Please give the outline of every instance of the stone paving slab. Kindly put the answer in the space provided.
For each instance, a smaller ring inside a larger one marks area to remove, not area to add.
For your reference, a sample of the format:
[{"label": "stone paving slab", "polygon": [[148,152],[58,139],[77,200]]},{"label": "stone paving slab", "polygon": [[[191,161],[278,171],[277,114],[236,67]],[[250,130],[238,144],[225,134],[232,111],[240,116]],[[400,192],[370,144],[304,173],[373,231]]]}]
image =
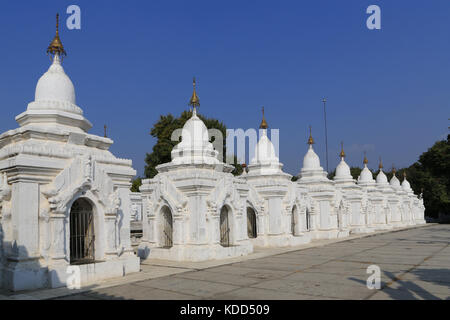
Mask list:
[{"label": "stone paving slab", "polygon": [[183,278],[173,277],[165,277],[152,280],[149,280],[136,283],[135,285],[150,288],[154,288],[174,292],[185,294],[188,294],[199,297],[206,297],[214,295],[220,293],[231,291],[239,288],[239,286],[207,281],[199,280],[195,280]]},{"label": "stone paving slab", "polygon": [[323,297],[339,299],[362,299],[368,296],[370,292],[364,285],[350,285],[344,286],[343,284],[327,283],[319,280],[315,281],[295,281],[284,279],[279,279],[277,280],[271,280],[252,286],[254,287],[272,290],[274,295],[274,299],[277,299],[276,296],[279,292],[284,292],[300,294],[305,294]]},{"label": "stone paving slab", "polygon": [[265,280],[268,279],[276,279],[281,278],[291,273],[290,271],[274,270],[270,270],[262,268],[259,269],[243,267],[235,264],[229,265],[208,269],[209,272],[220,273],[235,275],[239,275],[250,278],[261,279]]},{"label": "stone paving slab", "polygon": [[[260,288],[240,288],[236,290],[226,293],[216,295],[212,297],[212,299],[229,300],[273,300],[273,291]],[[277,299],[282,300],[315,300],[322,299],[324,297],[301,294],[290,292],[283,292],[279,291],[281,292],[277,292]]]},{"label": "stone paving slab", "polygon": [[178,278],[196,280],[200,280],[212,282],[228,284],[240,286],[248,286],[255,283],[259,282],[259,279],[255,278],[236,275],[231,275],[223,273],[211,272],[204,270],[196,272],[185,272],[174,276]]}]

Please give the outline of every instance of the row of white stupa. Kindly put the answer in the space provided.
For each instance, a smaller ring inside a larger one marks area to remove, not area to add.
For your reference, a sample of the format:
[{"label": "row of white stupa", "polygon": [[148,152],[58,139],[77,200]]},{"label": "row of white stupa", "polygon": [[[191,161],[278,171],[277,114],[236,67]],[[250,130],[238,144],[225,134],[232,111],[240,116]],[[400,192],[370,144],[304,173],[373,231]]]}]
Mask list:
[{"label": "row of white stupa", "polygon": [[291,181],[292,176],[284,172],[267,133],[268,126],[264,116],[260,126],[260,137],[255,149],[255,155],[242,175],[235,177],[230,173],[234,168],[222,162],[209,139],[207,127],[197,115],[196,107],[200,106],[194,83],[194,90],[190,103],[193,107],[193,114],[183,127],[181,142],[175,146],[172,152],[172,161],[156,167],[159,173],[152,179],[145,179],[140,189],[144,208],[143,222],[143,236],[139,252],[140,258],[159,258],[179,260],[207,260],[247,254],[252,252],[254,246],[293,246],[309,242],[316,238],[328,238],[345,237],[352,233],[370,232],[425,223],[423,201],[415,196],[406,177],[401,185],[395,174],[389,184],[380,164],[380,171],[375,182],[364,158],[364,168],[356,182],[352,177],[343,152],[333,180],[327,179],[327,174],[320,165],[320,159],[313,149],[313,139],[311,135],[308,140],[309,148],[304,158],[298,181]]},{"label": "row of white stupa", "polygon": [[134,253],[130,239],[130,223],[133,201],[140,201],[143,206],[143,237],[138,255],[179,260],[207,260],[247,254],[256,246],[290,246],[308,242],[315,238],[343,237],[352,232],[362,232],[423,223],[423,202],[414,195],[405,180],[402,189],[395,177],[389,185],[381,176],[375,185],[366,167],[355,185],[344,162],[340,164],[334,181],[328,180],[310,144],[298,182],[292,182],[290,175],[284,173],[266,133],[267,125],[263,123],[263,134],[258,143],[256,155],[248,167],[249,172],[236,178],[230,173],[234,168],[217,159],[218,153],[209,141],[207,129],[195,112],[199,102],[194,90],[191,100],[194,112],[183,128],[182,141],[172,150],[172,161],[158,166],[158,176],[143,181],[140,196],[130,194],[131,180],[136,174],[130,160],[117,158],[108,149],[114,143],[111,139],[87,133],[93,125],[83,116],[83,110],[76,104],[75,87],[61,65],[65,52],[57,31],[47,51],[53,58],[52,64],[37,82],[34,101],[17,117],[18,127],[0,134],[0,286],[16,290],[64,286],[79,276],[82,285],[139,271],[139,259]]}]

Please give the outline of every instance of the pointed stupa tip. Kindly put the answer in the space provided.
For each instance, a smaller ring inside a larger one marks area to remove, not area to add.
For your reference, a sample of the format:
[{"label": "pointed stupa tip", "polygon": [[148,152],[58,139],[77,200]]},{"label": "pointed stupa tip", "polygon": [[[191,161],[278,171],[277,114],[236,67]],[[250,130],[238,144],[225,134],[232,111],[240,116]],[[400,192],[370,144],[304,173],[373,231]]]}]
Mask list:
[{"label": "pointed stupa tip", "polygon": [[343,142],[341,142],[341,150],[340,154],[339,154],[341,158],[345,158],[346,155],[345,154],[343,147]]},{"label": "pointed stupa tip", "polygon": [[196,81],[194,76],[193,81],[193,93],[189,103],[189,105],[193,107],[195,111],[195,108],[200,106],[200,104],[198,96],[197,97],[195,86],[196,88]]},{"label": "pointed stupa tip", "polygon": [[407,175],[405,170],[403,173],[404,180],[405,178],[406,180],[406,175]]},{"label": "pointed stupa tip", "polygon": [[396,174],[396,170],[394,164],[392,167],[392,172],[394,176]]},{"label": "pointed stupa tip", "polygon": [[366,156],[366,152],[364,152],[364,157],[363,164],[366,165],[368,164],[368,160]]},{"label": "pointed stupa tip", "polygon": [[263,106],[262,108],[262,120],[260,125],[260,129],[267,129],[268,127],[268,125],[265,119],[264,108]]},{"label": "pointed stupa tip", "polygon": [[381,170],[383,167],[382,161],[380,156],[379,161],[379,169]]},{"label": "pointed stupa tip", "polygon": [[47,49],[47,54],[51,54],[54,56],[58,55],[60,57],[65,56],[67,55],[59,36],[59,15],[57,12],[56,17],[56,32],[55,36]]},{"label": "pointed stupa tip", "polygon": [[309,127],[310,134],[307,142],[308,145],[309,143],[310,147],[313,143],[314,145],[314,142],[311,131],[313,131],[310,129],[312,129],[310,125]]}]

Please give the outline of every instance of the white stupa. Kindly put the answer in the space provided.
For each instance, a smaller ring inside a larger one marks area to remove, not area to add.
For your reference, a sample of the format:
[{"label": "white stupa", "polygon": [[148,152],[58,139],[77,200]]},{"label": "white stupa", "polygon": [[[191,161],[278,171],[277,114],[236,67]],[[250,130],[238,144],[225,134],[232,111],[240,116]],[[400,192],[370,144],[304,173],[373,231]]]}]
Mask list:
[{"label": "white stupa", "polygon": [[279,159],[276,155],[275,149],[273,144],[267,135],[267,131],[268,125],[265,118],[264,113],[264,106],[262,109],[263,117],[260,126],[260,138],[255,148],[255,152],[254,156],[250,161],[250,165],[248,166],[250,175],[264,175],[279,174],[283,173],[282,168],[283,164],[279,162]]},{"label": "white stupa", "polygon": [[[234,167],[217,158],[219,153],[214,148],[210,141],[207,127],[197,114],[197,108],[201,105],[196,92],[195,78],[193,84],[193,93],[189,103],[193,108],[192,116],[183,126],[181,136],[182,140],[173,149],[171,154],[172,158],[171,162],[161,164],[156,167],[158,174],[151,179],[144,179],[140,188],[141,194],[148,200],[144,202],[144,210],[149,213],[143,224],[143,237],[138,252],[142,259],[153,258],[175,260],[199,261],[239,256],[247,254],[253,250],[253,245],[243,236],[239,227],[243,224],[244,195],[248,193],[248,188],[243,180],[230,174]],[[221,235],[217,230],[223,230]]]},{"label": "white stupa", "polygon": [[364,167],[360,174],[358,178],[358,184],[361,185],[366,186],[370,186],[375,184],[375,180],[373,178],[372,172],[367,168],[368,161],[366,157],[366,155],[364,155],[364,159],[363,161]]},{"label": "white stupa", "polygon": [[346,157],[343,147],[343,143],[341,143],[341,151],[339,155],[341,159],[341,160],[337,167],[336,168],[334,179],[337,182],[354,182],[354,180],[352,176],[350,171],[350,167],[348,165],[345,161],[345,155]]},{"label": "white stupa", "polygon": [[50,45],[47,53],[58,53],[53,55],[53,61],[47,72],[42,75],[38,81],[35,91],[35,100],[28,104],[27,110],[16,117],[16,120],[22,127],[31,125],[37,127],[46,128],[50,126],[55,129],[68,130],[72,132],[86,132],[93,126],[83,115],[82,109],[76,105],[75,90],[72,82],[65,72],[61,64],[62,58],[66,53],[59,38],[58,29],[55,38]]},{"label": "white stupa", "polygon": [[[250,162],[248,175],[243,176],[249,187],[249,193],[253,198],[251,202],[258,203],[262,203],[264,210],[258,211],[258,217],[260,225],[260,234],[251,240],[256,246],[284,246],[299,245],[310,241],[310,236],[302,233],[303,226],[300,222],[293,226],[285,223],[285,221],[300,220],[300,214],[298,210],[294,212],[287,210],[281,205],[292,189],[291,175],[282,171],[282,165],[276,155],[274,146],[267,135],[268,125],[265,118],[263,106],[262,111],[262,120],[260,126],[260,138],[255,148],[255,154]],[[256,195],[260,195],[259,202]],[[267,208],[263,205],[267,203]]]},{"label": "white stupa", "polygon": [[394,189],[399,190],[401,188],[400,183],[400,182],[396,176],[396,171],[394,167],[392,170],[393,175],[389,183]]},{"label": "white stupa", "polygon": [[314,141],[312,137],[311,130],[310,126],[310,135],[307,143],[309,146],[308,150],[304,157],[303,162],[303,166],[299,174],[300,178],[299,181],[330,181],[327,177],[327,173],[320,165],[320,158],[315,152],[313,148]]},{"label": "white stupa", "polygon": [[61,62],[66,53],[59,37],[57,16],[56,34],[47,51],[52,57],[52,64],[37,82],[34,101],[28,104],[26,111],[15,117],[20,127],[0,134],[0,174],[4,183],[0,187],[0,208],[10,208],[8,216],[1,217],[0,226],[4,232],[3,243],[15,244],[5,250],[4,255],[7,259],[2,262],[0,257],[0,270],[7,270],[2,277],[6,288],[18,290],[66,286],[70,275],[67,271],[69,266],[78,265],[81,285],[89,282],[112,278],[139,271],[139,259],[134,254],[130,239],[130,193],[131,179],[136,173],[130,160],[116,158],[108,149],[114,143],[111,139],[86,133],[92,126],[76,103],[74,85],[64,71]]},{"label": "white stupa", "polygon": [[225,170],[226,172],[230,172],[234,169],[232,167],[223,163],[218,157],[219,152],[215,150],[212,143],[210,142],[208,130],[205,124],[197,115],[197,109],[200,105],[198,96],[197,96],[195,87],[196,83],[194,77],[193,84],[193,93],[189,104],[193,107],[191,119],[187,120],[182,129],[181,136],[181,142],[176,145],[171,152],[172,162],[160,165],[156,169],[160,172],[164,172],[168,170],[177,169],[180,165],[209,166],[217,167],[219,171]]},{"label": "white stupa", "polygon": [[376,178],[376,182],[378,186],[387,186],[389,185],[387,177],[384,173],[382,169],[383,169],[383,167],[382,162],[380,157],[379,169],[379,173],[378,173]]},{"label": "white stupa", "polygon": [[208,130],[204,123],[197,115],[196,107],[194,105],[192,117],[184,124],[182,131],[182,141],[174,147],[171,153],[173,164],[205,163],[212,164],[217,164],[220,162],[217,158],[219,152],[214,149],[212,144],[209,140]]},{"label": "white stupa", "polygon": [[403,180],[401,184],[402,190],[408,193],[408,194],[413,193],[413,191],[411,187],[409,182],[407,181],[406,176],[406,172],[403,172],[404,179]]}]

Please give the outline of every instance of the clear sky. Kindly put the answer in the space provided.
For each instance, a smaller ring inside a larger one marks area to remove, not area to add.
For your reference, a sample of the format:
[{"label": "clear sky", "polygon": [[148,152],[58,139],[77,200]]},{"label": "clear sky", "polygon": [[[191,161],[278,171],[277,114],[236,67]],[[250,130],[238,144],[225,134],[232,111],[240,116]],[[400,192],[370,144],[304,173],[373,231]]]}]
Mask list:
[{"label": "clear sky", "polygon": [[[346,0],[274,1],[198,1],[47,1],[3,1],[0,11],[0,76],[1,132],[17,127],[14,117],[25,110],[28,103],[32,101],[37,80],[48,68],[50,62],[45,52],[54,35],[55,13],[59,12],[62,19],[61,39],[69,55],[62,64],[76,87],[77,103],[94,126],[90,133],[103,135],[103,124],[108,124],[108,134],[115,142],[110,150],[117,156],[131,159],[139,174],[143,174],[145,153],[151,151],[155,141],[148,132],[160,115],[170,112],[177,115],[188,108],[187,104],[192,92],[192,76],[196,76],[202,115],[221,119],[228,128],[257,128],[261,119],[261,106],[265,106],[269,127],[280,129],[280,159],[288,173],[298,174],[307,148],[308,125],[312,125],[316,151],[325,167],[324,131],[322,98],[327,97],[329,160],[331,171],[338,163],[339,144],[343,139],[349,165],[362,165],[363,150],[367,151],[369,167],[376,168],[379,155],[387,168],[394,164],[399,167],[409,166],[436,141],[447,136],[450,114],[449,74],[450,70],[450,4],[449,0],[413,1]],[[366,7],[375,3],[381,7],[381,30],[368,30],[366,26]],[[69,30],[65,25],[67,6],[75,4],[81,8],[81,30]]]}]

